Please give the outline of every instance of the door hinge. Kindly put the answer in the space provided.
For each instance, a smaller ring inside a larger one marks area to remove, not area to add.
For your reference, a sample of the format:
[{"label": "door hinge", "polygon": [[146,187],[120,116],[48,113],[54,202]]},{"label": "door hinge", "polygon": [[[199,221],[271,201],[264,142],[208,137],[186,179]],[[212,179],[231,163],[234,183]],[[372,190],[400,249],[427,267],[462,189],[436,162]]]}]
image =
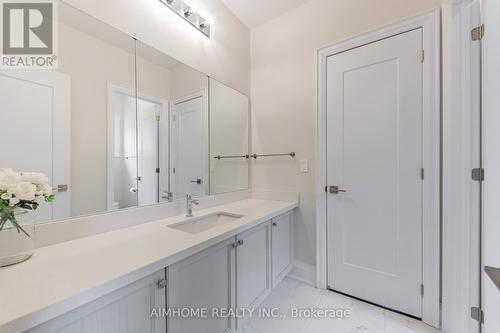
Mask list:
[{"label": "door hinge", "polygon": [[159,174],[160,172],[160,168],[156,168],[156,173]]},{"label": "door hinge", "polygon": [[328,193],[328,186],[325,186],[325,192]]},{"label": "door hinge", "polygon": [[477,181],[484,181],[485,177],[485,172],[483,168],[476,168],[472,169],[472,180]]},{"label": "door hinge", "polygon": [[471,307],[471,318],[479,322],[480,323],[484,323],[484,312],[481,308],[477,307]]},{"label": "door hinge", "polygon": [[173,193],[169,191],[164,191],[162,195],[162,199],[166,199],[168,202],[172,202],[173,200]]},{"label": "door hinge", "polygon": [[425,59],[425,50],[422,50],[421,53],[421,63],[424,63]]},{"label": "door hinge", "polygon": [[165,279],[161,279],[157,281],[157,285],[156,283],[158,289],[164,289],[167,285],[167,280]]},{"label": "door hinge", "polygon": [[423,168],[421,168],[421,180],[424,180],[425,176],[425,169]]},{"label": "door hinge", "polygon": [[67,192],[69,188],[67,184],[60,184],[58,185],[56,186],[58,187],[53,188],[54,191],[61,192]]},{"label": "door hinge", "polygon": [[420,287],[420,293],[423,298],[424,295],[424,290],[425,292],[424,284],[421,284]]},{"label": "door hinge", "polygon": [[473,41],[479,41],[483,39],[485,32],[485,25],[483,24],[471,30],[471,37]]}]

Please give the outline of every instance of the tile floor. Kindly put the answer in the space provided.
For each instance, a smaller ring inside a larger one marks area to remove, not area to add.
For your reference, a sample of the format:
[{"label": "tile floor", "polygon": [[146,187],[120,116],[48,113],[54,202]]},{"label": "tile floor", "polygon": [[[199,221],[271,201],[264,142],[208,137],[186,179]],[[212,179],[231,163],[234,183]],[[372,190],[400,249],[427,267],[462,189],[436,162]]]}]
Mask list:
[{"label": "tile floor", "polygon": [[249,323],[241,328],[237,333],[416,333],[438,333],[439,331],[432,328],[419,321],[330,291],[322,291],[303,283],[286,277],[262,303],[260,308],[279,308],[281,314],[291,313],[289,309],[298,308],[303,309],[311,307],[329,309],[350,309],[350,318],[340,319],[308,318],[261,318],[254,316]]}]

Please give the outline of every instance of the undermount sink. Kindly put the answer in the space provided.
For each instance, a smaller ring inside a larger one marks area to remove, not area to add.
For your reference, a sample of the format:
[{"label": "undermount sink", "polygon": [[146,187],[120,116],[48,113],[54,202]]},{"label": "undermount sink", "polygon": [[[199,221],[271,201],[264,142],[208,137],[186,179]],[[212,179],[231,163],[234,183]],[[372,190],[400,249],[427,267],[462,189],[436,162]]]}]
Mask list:
[{"label": "undermount sink", "polygon": [[190,219],[168,226],[168,227],[186,232],[193,234],[196,234],[213,228],[222,225],[232,222],[243,217],[243,215],[232,214],[230,213],[220,212],[203,216],[190,218]]}]

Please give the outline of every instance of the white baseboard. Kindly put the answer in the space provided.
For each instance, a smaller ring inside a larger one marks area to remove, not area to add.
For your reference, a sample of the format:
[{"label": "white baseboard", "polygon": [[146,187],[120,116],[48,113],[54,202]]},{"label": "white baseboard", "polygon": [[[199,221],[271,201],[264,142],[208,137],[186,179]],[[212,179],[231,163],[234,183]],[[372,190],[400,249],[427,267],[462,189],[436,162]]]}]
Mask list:
[{"label": "white baseboard", "polygon": [[316,285],[316,268],[315,266],[298,261],[294,261],[292,270],[288,275],[288,277],[305,283],[315,287]]},{"label": "white baseboard", "polygon": [[272,284],[272,288],[275,288],[285,277],[289,276],[289,275],[293,268],[293,264],[290,264],[289,267],[288,267],[274,280]]}]

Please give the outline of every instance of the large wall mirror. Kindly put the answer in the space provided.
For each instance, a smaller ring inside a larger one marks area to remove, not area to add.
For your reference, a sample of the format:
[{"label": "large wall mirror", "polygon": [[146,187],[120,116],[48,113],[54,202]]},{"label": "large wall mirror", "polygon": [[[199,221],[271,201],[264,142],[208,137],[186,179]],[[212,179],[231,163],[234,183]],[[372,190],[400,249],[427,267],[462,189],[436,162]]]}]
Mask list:
[{"label": "large wall mirror", "polygon": [[43,222],[183,199],[185,195],[202,196],[248,189],[248,167],[249,101],[246,96],[166,55],[151,47],[64,3],[59,4],[59,67],[55,70],[0,70],[0,140],[12,143],[12,149],[3,149],[0,155],[0,168],[10,168],[20,171],[42,172],[49,177],[56,199],[54,203],[41,207],[36,213],[38,222]]}]

